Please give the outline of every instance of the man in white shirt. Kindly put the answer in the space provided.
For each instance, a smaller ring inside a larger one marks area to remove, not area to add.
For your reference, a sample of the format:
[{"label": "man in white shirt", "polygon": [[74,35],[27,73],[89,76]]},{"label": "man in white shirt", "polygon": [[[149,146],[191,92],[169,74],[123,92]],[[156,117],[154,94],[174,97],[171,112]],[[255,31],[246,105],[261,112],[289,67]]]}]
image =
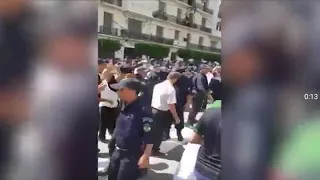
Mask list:
[{"label": "man in white shirt", "polygon": [[176,98],[176,93],[173,85],[181,76],[182,75],[178,72],[172,72],[167,76],[167,80],[163,82],[156,84],[153,90],[153,93],[151,105],[152,109],[153,117],[155,124],[156,128],[154,145],[153,146],[153,154],[161,154],[159,151],[165,129],[172,124],[172,117],[173,117],[176,124],[180,124],[180,119],[176,111],[175,105],[177,101]]},{"label": "man in white shirt", "polygon": [[116,82],[114,77],[113,74],[110,69],[105,69],[100,76],[102,81],[98,88],[100,89],[100,100],[99,104],[100,114],[100,123],[99,134],[99,138],[102,142],[106,142],[106,137],[105,139],[106,131],[108,129],[109,134],[112,134],[115,128],[116,122],[119,112],[119,102],[117,92],[111,89],[110,89],[109,85]]}]

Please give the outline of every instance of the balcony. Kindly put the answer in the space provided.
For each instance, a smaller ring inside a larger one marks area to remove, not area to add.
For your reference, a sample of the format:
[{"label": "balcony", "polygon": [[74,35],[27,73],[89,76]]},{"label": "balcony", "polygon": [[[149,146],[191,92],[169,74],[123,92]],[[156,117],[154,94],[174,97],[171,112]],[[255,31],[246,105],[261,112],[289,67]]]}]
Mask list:
[{"label": "balcony", "polygon": [[200,26],[200,30],[208,33],[212,33],[212,29],[204,26],[202,26],[204,25]]},{"label": "balcony", "polygon": [[201,50],[211,52],[216,52],[221,53],[221,49],[218,49],[214,47],[205,46],[197,44],[187,43],[187,48],[197,50]]},{"label": "balcony", "polygon": [[158,11],[154,11],[152,14],[154,18],[162,19],[163,20],[167,21],[168,19],[167,13],[163,11],[159,10]]},{"label": "balcony", "polygon": [[121,7],[122,7],[122,0],[100,0],[103,2],[114,5]]},{"label": "balcony", "polygon": [[180,25],[189,27],[197,29],[198,27],[198,25],[194,23],[191,22],[191,24],[188,20],[175,17],[170,17],[169,20],[171,21],[175,21],[175,23]]},{"label": "balcony", "polygon": [[121,30],[121,35],[122,37],[126,37],[139,40],[148,41],[164,44],[171,45],[173,45],[174,40],[173,39],[169,39],[158,36],[150,35],[151,34],[146,34],[135,32],[131,32],[127,30]]},{"label": "balcony", "polygon": [[213,10],[209,8],[205,7],[203,7],[203,11],[208,13],[212,15],[213,15]]},{"label": "balcony", "polygon": [[119,32],[118,29],[112,28],[110,26],[106,26],[102,25],[103,26],[99,26],[99,33],[109,35],[115,36],[119,36]]}]

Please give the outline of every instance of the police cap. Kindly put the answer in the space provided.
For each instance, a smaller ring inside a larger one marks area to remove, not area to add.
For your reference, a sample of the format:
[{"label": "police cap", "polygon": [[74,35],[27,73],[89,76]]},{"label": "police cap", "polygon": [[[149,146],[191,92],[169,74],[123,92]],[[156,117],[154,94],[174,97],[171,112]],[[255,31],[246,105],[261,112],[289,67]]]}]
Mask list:
[{"label": "police cap", "polygon": [[141,82],[134,78],[126,78],[124,79],[123,79],[118,83],[110,85],[111,88],[118,90],[126,88],[133,90],[137,92],[139,92],[140,91],[142,87]]}]

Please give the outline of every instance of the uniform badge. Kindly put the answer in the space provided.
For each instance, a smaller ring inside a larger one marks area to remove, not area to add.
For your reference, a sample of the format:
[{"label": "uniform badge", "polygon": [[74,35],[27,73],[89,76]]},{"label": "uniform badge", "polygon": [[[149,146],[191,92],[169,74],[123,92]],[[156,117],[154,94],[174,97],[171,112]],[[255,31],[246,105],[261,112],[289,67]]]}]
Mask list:
[{"label": "uniform badge", "polygon": [[151,130],[151,126],[148,124],[144,124],[143,126],[143,130],[146,132],[150,132]]},{"label": "uniform badge", "polygon": [[148,122],[152,123],[153,121],[153,119],[148,117],[146,117],[142,118],[143,123],[144,122]]}]

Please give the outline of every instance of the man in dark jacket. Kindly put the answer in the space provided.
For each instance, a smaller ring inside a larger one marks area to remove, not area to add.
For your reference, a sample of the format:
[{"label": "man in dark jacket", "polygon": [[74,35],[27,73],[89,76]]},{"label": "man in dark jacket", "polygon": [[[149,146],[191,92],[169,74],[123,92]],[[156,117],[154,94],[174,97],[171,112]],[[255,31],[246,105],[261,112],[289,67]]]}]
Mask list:
[{"label": "man in dark jacket", "polygon": [[192,109],[190,113],[189,114],[188,120],[188,124],[193,125],[195,122],[195,118],[198,112],[199,112],[204,101],[208,96],[209,91],[209,87],[206,75],[208,71],[208,67],[204,65],[199,67],[200,71],[200,72],[193,77],[193,91],[195,92],[195,96],[193,97],[192,104]]}]

